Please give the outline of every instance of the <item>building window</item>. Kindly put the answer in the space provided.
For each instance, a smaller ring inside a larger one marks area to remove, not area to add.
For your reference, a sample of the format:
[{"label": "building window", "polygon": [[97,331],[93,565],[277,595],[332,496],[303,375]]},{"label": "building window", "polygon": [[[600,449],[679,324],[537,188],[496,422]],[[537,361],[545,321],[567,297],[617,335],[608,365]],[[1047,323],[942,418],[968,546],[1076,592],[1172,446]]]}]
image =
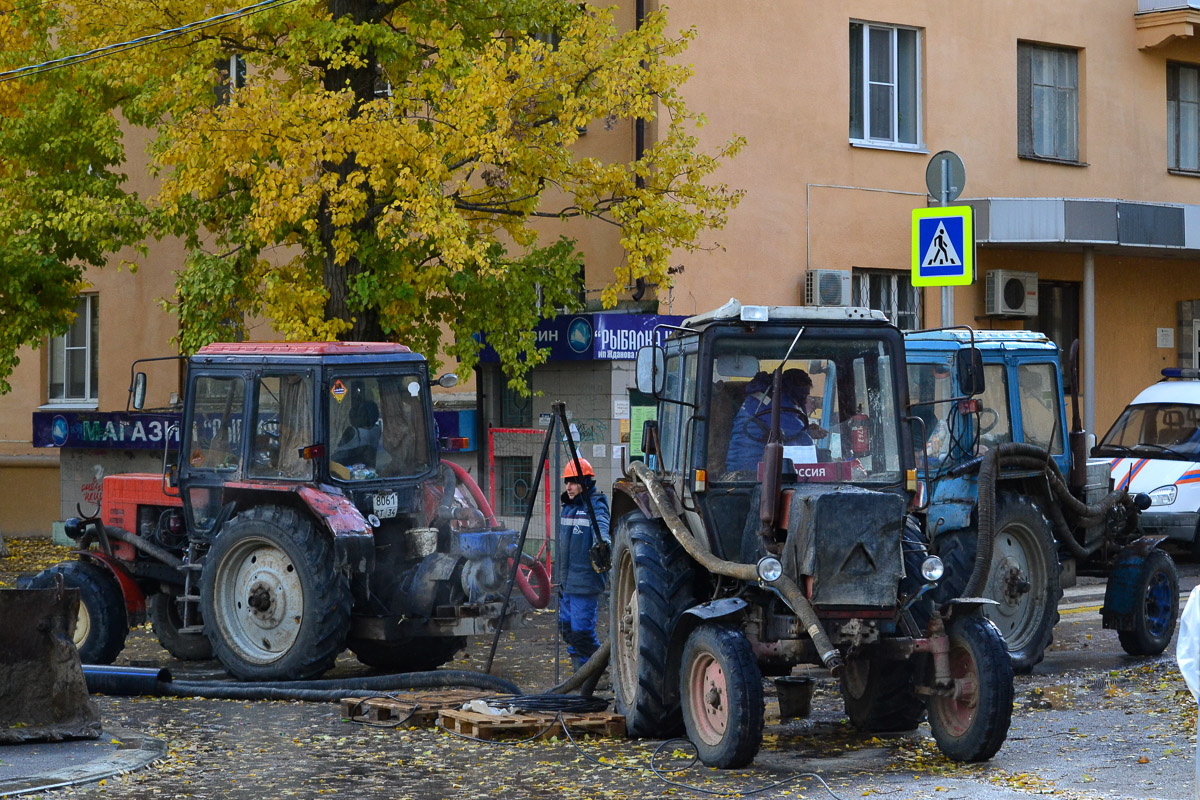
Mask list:
[{"label": "building window", "polygon": [[1040,158],[1077,163],[1079,158],[1078,97],[1078,51],[1074,50],[1018,43],[1018,96],[1019,156],[1030,158]]},{"label": "building window", "polygon": [[1171,170],[1200,171],[1200,67],[1180,64],[1168,64],[1167,74],[1168,126],[1168,165]]},{"label": "building window", "polygon": [[921,289],[912,285],[910,273],[897,271],[855,269],[852,278],[852,305],[883,311],[894,324],[903,330],[915,330],[922,327]]},{"label": "building window", "polygon": [[72,402],[95,403],[97,399],[98,355],[98,295],[82,295],[75,309],[76,317],[68,331],[64,335],[52,338],[48,349],[49,367],[48,399],[52,402]]},{"label": "building window", "polygon": [[501,427],[510,427],[527,428],[532,426],[533,420],[533,400],[532,396],[533,386],[533,375],[528,375],[526,379],[530,390],[530,395],[523,395],[510,387],[503,373],[498,373],[501,384],[501,395],[500,422]]},{"label": "building window", "polygon": [[1080,284],[1071,282],[1038,281],[1038,313],[1034,328],[1048,337],[1057,345],[1059,352],[1060,369],[1063,377],[1064,390],[1069,393],[1073,390],[1072,383],[1073,379],[1069,367],[1069,356],[1072,343],[1079,337],[1080,309]]},{"label": "building window", "polygon": [[525,514],[528,506],[533,488],[533,464],[536,459],[528,456],[503,456],[496,459],[498,471],[500,498],[499,513],[504,516],[520,516]]},{"label": "building window", "polygon": [[231,90],[245,87],[246,77],[246,62],[240,55],[232,55],[226,58],[218,59],[214,65],[217,72],[217,82],[213,89],[218,104],[227,104],[230,100]]},{"label": "building window", "polygon": [[850,22],[850,140],[860,143],[918,147],[921,141],[920,114],[919,33],[917,29],[861,22]]}]

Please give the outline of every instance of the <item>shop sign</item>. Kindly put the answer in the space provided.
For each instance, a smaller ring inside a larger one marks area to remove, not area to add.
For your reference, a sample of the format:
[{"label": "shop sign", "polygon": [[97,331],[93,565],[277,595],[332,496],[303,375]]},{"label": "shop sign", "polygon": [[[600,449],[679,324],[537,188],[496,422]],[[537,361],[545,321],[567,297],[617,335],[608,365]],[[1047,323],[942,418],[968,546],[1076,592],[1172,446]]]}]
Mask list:
[{"label": "shop sign", "polygon": [[181,414],[71,411],[33,413],[33,443],[35,447],[55,447],[135,450],[140,449],[161,450],[166,442],[173,448],[178,448]]}]

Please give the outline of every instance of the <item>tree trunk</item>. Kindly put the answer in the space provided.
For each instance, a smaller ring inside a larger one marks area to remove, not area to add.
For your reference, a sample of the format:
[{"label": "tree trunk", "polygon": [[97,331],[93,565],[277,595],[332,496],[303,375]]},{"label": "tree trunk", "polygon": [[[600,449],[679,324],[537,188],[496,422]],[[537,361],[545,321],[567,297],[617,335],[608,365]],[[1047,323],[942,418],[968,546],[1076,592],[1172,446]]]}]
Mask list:
[{"label": "tree trunk", "polygon": [[[353,321],[352,327],[340,336],[345,341],[378,341],[384,338],[378,312],[374,308],[351,310],[349,284],[364,269],[357,256],[351,256],[343,266],[335,262],[333,240],[338,228],[334,225],[328,199],[323,198],[319,212],[320,234],[324,248],[323,267],[323,283],[329,295],[325,308],[326,318]],[[327,91],[339,91],[349,88],[357,98],[351,116],[358,115],[357,107],[374,99],[377,71],[377,61],[372,50],[368,50],[362,67],[343,66],[335,69],[320,65],[325,71],[324,86]],[[329,0],[328,6],[334,19],[349,16],[358,24],[380,22],[388,7],[371,0]],[[339,184],[357,168],[355,155],[351,152],[341,163],[326,162],[323,168],[339,176]],[[356,223],[356,234],[369,234],[370,222]]]}]

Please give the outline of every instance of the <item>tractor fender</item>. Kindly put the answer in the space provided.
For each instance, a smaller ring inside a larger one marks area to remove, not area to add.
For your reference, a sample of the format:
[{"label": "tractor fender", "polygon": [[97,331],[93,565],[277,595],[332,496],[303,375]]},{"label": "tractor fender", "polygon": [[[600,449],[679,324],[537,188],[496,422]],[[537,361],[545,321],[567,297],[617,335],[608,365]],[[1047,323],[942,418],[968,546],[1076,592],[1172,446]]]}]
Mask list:
[{"label": "tractor fender", "polygon": [[960,597],[949,600],[941,607],[940,612],[947,623],[956,619],[982,613],[985,606],[999,606],[998,601],[984,597]]},{"label": "tractor fender", "polygon": [[612,519],[617,519],[634,510],[638,510],[648,519],[656,519],[660,517],[653,505],[648,491],[642,484],[625,479],[617,481],[613,486],[611,505],[612,511]]},{"label": "tractor fender", "polygon": [[1119,630],[1131,630],[1134,623],[1134,613],[1143,599],[1137,592],[1137,585],[1142,566],[1148,554],[1161,543],[1161,537],[1141,537],[1122,548],[1118,553],[1114,565],[1107,578],[1104,601],[1101,611],[1103,627]]},{"label": "tractor fender", "polygon": [[943,478],[936,483],[927,513],[928,527],[932,534],[932,539],[951,531],[969,528],[972,523],[972,516],[978,501],[978,481],[974,474],[951,478]]},{"label": "tractor fender", "polygon": [[[271,495],[297,493],[313,516],[332,536],[335,554],[335,563],[338,568],[348,566],[354,573],[368,573],[374,568],[374,542],[373,528],[350,500],[341,491],[328,486],[319,487],[308,485],[281,487],[276,484],[245,482],[230,482],[225,484],[226,500],[232,499],[239,500],[236,494],[261,493]],[[238,501],[238,506],[242,507],[246,503]]]},{"label": "tractor fender", "polygon": [[685,610],[674,625],[669,640],[665,674],[670,675],[678,674],[681,664],[683,647],[692,631],[703,623],[718,621],[736,622],[741,620],[748,607],[747,601],[736,597],[713,600],[703,603]]},{"label": "tractor fender", "polygon": [[130,629],[145,622],[147,618],[146,596],[137,583],[120,561],[109,556],[101,551],[76,551],[80,559],[103,567],[112,575],[124,599]]}]

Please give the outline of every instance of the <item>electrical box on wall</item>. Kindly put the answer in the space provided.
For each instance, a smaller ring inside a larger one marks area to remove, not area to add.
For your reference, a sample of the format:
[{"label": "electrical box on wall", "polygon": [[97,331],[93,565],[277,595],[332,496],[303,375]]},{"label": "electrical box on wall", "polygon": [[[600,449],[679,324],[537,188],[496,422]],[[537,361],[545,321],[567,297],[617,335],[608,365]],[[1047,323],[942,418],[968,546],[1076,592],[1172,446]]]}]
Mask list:
[{"label": "electrical box on wall", "polygon": [[1004,270],[991,270],[986,273],[985,288],[985,306],[987,315],[1014,316],[1028,317],[1038,315],[1038,273]]},{"label": "electrical box on wall", "polygon": [[852,285],[851,272],[847,270],[818,269],[807,271],[805,281],[805,304],[812,306],[851,306]]}]

